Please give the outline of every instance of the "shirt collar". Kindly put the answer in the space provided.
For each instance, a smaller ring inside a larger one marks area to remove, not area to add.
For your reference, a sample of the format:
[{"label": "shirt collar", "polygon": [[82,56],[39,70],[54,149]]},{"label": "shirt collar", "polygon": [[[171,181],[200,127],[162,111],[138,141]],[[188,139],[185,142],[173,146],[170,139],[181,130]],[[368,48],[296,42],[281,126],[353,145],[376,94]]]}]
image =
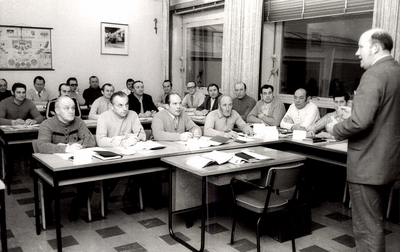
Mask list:
[{"label": "shirt collar", "polygon": [[[226,117],[222,114],[222,113],[218,107],[217,112],[218,118],[221,119],[222,117]],[[225,118],[229,118],[232,114],[232,113],[231,111],[231,115],[228,117]]]}]

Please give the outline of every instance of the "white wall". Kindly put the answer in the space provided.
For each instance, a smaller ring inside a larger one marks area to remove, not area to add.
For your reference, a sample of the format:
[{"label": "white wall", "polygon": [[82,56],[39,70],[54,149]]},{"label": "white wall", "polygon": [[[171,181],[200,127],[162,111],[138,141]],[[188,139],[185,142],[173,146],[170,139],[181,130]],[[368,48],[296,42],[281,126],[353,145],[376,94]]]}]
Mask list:
[{"label": "white wall", "polygon": [[[68,77],[74,76],[78,79],[79,87],[82,91],[88,87],[88,78],[92,75],[98,76],[101,85],[107,82],[112,84],[119,90],[125,88],[126,78],[141,79],[145,85],[145,91],[154,97],[162,93],[162,18],[162,0],[137,0],[129,1],[119,0],[107,1],[85,0],[0,0],[0,25],[13,25],[47,27],[53,28],[52,33],[53,67],[55,71],[0,71],[0,78],[4,78],[8,81],[9,90],[14,82],[21,82],[32,88],[34,76],[40,75],[45,78],[47,90],[56,91],[59,84],[66,81]],[[113,55],[101,55],[100,50],[100,22],[120,23],[129,25],[129,56]],[[158,31],[155,35],[154,24],[154,18],[158,19]]]}]

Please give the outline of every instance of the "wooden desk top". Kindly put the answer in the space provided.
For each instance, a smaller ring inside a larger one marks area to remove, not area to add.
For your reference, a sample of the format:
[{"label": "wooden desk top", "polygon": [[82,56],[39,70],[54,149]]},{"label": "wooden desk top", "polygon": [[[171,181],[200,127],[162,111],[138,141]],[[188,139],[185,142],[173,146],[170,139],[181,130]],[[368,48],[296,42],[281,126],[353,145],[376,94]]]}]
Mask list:
[{"label": "wooden desk top", "polygon": [[[273,159],[258,162],[241,164],[234,164],[228,163],[221,165],[217,165],[209,166],[202,168],[197,168],[187,165],[187,161],[191,158],[199,154],[186,155],[174,157],[167,157],[161,158],[162,161],[179,168],[201,177],[208,176],[217,175],[227,173],[231,173],[266,166],[270,166],[279,165],[283,163],[298,162],[305,161],[306,158],[300,155],[285,152],[259,146],[257,147],[245,148],[259,154],[273,158]],[[240,151],[236,149],[237,150],[227,150],[223,152],[230,153],[235,153]]]},{"label": "wooden desk top", "polygon": [[321,150],[328,151],[336,152],[342,154],[347,154],[347,140],[338,142],[329,142],[315,143],[311,143],[300,140],[294,140],[290,137],[286,137],[288,138],[282,138],[288,143],[299,145],[301,146],[313,148]]}]

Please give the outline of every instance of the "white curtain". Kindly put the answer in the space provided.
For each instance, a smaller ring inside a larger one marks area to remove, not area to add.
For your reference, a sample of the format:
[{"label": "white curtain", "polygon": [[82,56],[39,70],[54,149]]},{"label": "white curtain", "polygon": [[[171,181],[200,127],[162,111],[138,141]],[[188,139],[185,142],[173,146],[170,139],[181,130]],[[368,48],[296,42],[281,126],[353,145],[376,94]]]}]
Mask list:
[{"label": "white curtain", "polygon": [[169,21],[170,16],[169,12],[170,0],[162,0],[162,38],[163,42],[162,57],[163,78],[163,80],[170,79],[169,72],[169,43],[170,45],[169,38],[169,32],[170,32],[169,28],[169,24],[170,20]]},{"label": "white curtain", "polygon": [[247,94],[257,100],[258,94],[259,71],[260,65],[260,52],[262,21],[262,16],[263,0],[225,0],[225,16],[223,34],[222,72],[221,92],[224,94],[229,94],[234,98],[234,83],[241,81],[247,84]]},{"label": "white curtain", "polygon": [[400,59],[400,33],[399,35],[400,29],[400,5],[399,0],[375,0],[373,24],[373,28],[381,28],[388,32],[392,36],[394,43],[394,47],[392,51],[393,56],[398,62]]}]

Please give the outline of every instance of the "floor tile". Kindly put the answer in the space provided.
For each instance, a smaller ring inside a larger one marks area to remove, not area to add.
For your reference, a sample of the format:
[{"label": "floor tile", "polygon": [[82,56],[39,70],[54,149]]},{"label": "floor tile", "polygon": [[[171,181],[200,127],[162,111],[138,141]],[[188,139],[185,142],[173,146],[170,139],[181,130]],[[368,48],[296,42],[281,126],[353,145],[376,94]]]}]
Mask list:
[{"label": "floor tile", "polygon": [[348,216],[340,213],[336,213],[336,212],[331,214],[325,215],[325,216],[334,220],[341,222],[346,221],[352,218]]},{"label": "floor tile", "polygon": [[107,238],[119,235],[125,234],[125,232],[118,227],[116,226],[112,226],[114,227],[110,227],[102,229],[101,229],[95,231],[103,238]]},{"label": "floor tile", "polygon": [[205,230],[208,233],[212,235],[223,232],[230,230],[217,223],[213,223],[213,224],[206,225]]},{"label": "floor tile", "polygon": [[[172,238],[169,234],[165,234],[167,235],[163,235],[159,237],[167,243],[167,244],[172,245],[177,244],[178,242]],[[187,242],[191,240],[190,239],[181,233],[179,232],[175,232],[177,233],[174,233],[176,237],[177,237]]]},{"label": "floor tile", "polygon": [[337,237],[331,240],[333,240],[337,242],[350,248],[354,248],[356,246],[355,242],[354,237],[352,237],[348,235],[344,235]]},{"label": "floor tile", "polygon": [[314,245],[303,249],[300,249],[301,252],[329,252],[329,251],[324,249],[318,246]]},{"label": "floor tile", "polygon": [[[65,248],[77,245],[79,244],[75,239],[73,236],[64,236],[66,237],[62,237],[62,248]],[[48,240],[48,242],[53,249],[57,249],[57,240],[55,239],[51,239],[53,240]]]},{"label": "floor tile", "polygon": [[244,252],[252,250],[257,248],[257,245],[255,243],[248,241],[250,240],[245,239],[242,239],[235,241],[233,245],[230,245],[230,243],[228,244],[240,252]]},{"label": "floor tile", "polygon": [[162,225],[166,225],[166,223],[157,218],[150,218],[152,219],[148,219],[140,221],[139,222],[139,223],[148,229],[150,228],[157,227]]},{"label": "floor tile", "polygon": [[147,250],[138,243],[136,242],[134,243],[128,244],[113,248],[118,252],[147,252]]},{"label": "floor tile", "polygon": [[325,225],[320,224],[316,222],[313,221],[311,222],[312,226],[312,232],[325,227]]}]

